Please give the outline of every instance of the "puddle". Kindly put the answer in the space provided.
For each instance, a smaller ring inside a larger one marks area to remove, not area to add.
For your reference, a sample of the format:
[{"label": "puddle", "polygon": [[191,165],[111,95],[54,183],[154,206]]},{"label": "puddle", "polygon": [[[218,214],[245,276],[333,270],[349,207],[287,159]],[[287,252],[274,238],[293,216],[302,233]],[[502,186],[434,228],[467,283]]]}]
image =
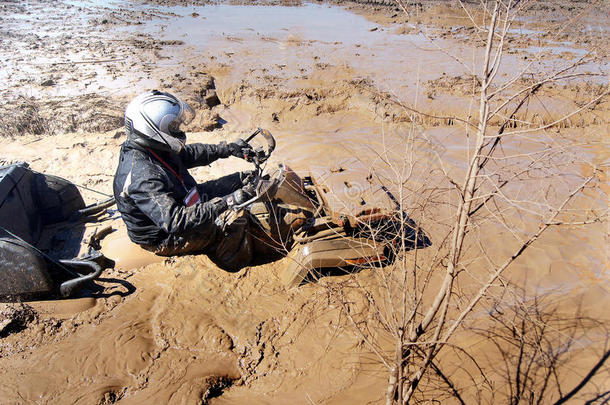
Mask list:
[{"label": "puddle", "polygon": [[[110,95],[121,95],[164,85],[163,78],[184,72],[191,66],[198,66],[205,60],[212,59],[214,65],[232,65],[227,81],[235,83],[243,78],[252,77],[255,70],[260,70],[260,75],[287,79],[283,86],[299,88],[293,72],[298,71],[305,78],[329,63],[351,69],[342,78],[371,78],[380,90],[389,91],[410,103],[425,102],[427,97],[422,90],[426,82],[443,76],[457,76],[478,73],[477,62],[481,60],[482,54],[455,40],[435,38],[434,32],[419,32],[411,25],[412,33],[399,35],[394,28],[387,28],[340,7],[309,3],[297,6],[232,5],[177,6],[135,5],[122,0],[72,0],[64,3],[51,24],[44,24],[44,7],[27,5],[7,15],[8,27],[18,31],[37,32],[42,42],[63,41],[67,49],[57,50],[55,46],[46,53],[25,47],[6,61],[7,65],[0,76],[8,82],[27,72],[24,81],[35,82],[36,72],[51,64],[64,79],[62,85],[30,89],[29,96],[68,96],[91,92]],[[549,66],[559,67],[566,64],[560,59],[561,53],[569,52],[578,57],[586,52],[566,44],[552,47],[529,47],[524,50],[529,53],[550,51],[557,59],[529,67],[533,72]],[[111,49],[101,45],[109,36],[114,41],[140,39],[142,34],[154,41],[169,41],[170,46],[144,45],[141,51],[129,52],[119,42]],[[512,75],[524,66],[520,55],[504,55],[502,75]],[[87,74],[68,76],[62,67],[74,70],[71,64],[84,62]],[[57,26],[65,19],[78,21],[78,30]],[[538,34],[536,30],[520,28],[514,32],[529,35]],[[105,20],[113,22],[110,26],[99,22]],[[113,21],[119,13],[128,14]],[[456,58],[463,60],[464,64],[456,63]]]},{"label": "puddle", "polygon": [[[352,77],[372,78],[381,90],[393,92],[399,97],[413,101],[423,95],[415,89],[427,81],[437,79],[443,75],[456,76],[478,73],[483,53],[479,50],[474,53],[469,45],[450,39],[437,38],[433,31],[396,34],[395,29],[383,27],[340,7],[307,3],[300,6],[251,6],[223,4],[183,7],[146,6],[149,13],[163,13],[140,25],[124,28],[127,34],[144,33],[164,41],[180,41],[185,44],[163,51],[170,61],[178,61],[177,66],[200,62],[202,57],[214,59],[216,63],[232,65],[232,81],[250,75],[255,68],[281,78],[291,78],[294,71],[300,71],[304,77],[312,73],[321,60],[352,69]],[[562,52],[570,52],[581,57],[587,51],[566,45],[562,46],[540,47],[527,47],[526,52],[550,51],[557,59],[532,64],[529,68],[532,72],[546,68],[559,68],[568,64],[560,58]],[[502,75],[513,75],[525,66],[520,55],[504,54]],[[538,35],[540,31],[518,27],[514,32],[526,35]],[[289,87],[295,84],[292,80],[283,84]],[[583,65],[581,72],[592,67]],[[456,64],[456,58],[464,62]]]},{"label": "puddle", "polygon": [[510,34],[531,35],[538,35],[543,33],[543,31],[530,29],[523,28],[519,27],[521,28],[512,28],[507,31]]},{"label": "puddle", "polygon": [[[204,46],[208,38],[225,34],[241,36],[247,38],[258,38],[262,36],[283,37],[292,36],[306,40],[325,42],[340,42],[347,45],[365,41],[379,41],[380,32],[370,32],[376,25],[362,17],[349,12],[341,8],[314,4],[290,7],[278,6],[254,6],[221,4],[196,7],[159,7],[163,11],[179,14],[179,20],[168,22],[163,32],[165,38],[184,39],[193,45]],[[192,13],[199,14],[193,17]]]},{"label": "puddle", "polygon": [[80,7],[84,8],[91,7],[96,7],[110,9],[117,9],[115,8],[134,6],[127,1],[109,0],[67,0],[63,3],[76,7]]},{"label": "puddle", "polygon": [[[354,14],[339,7],[314,4],[290,7],[282,6],[249,6],[221,4],[192,7],[157,7],[156,10],[177,15],[153,20],[143,26],[125,28],[128,33],[146,33],[167,41],[177,40],[184,42],[184,47],[169,50],[168,55],[174,60],[193,54],[194,58],[188,60],[196,60],[198,53],[212,56],[220,63],[239,60],[239,64],[251,69],[259,68],[282,77],[289,75],[297,68],[304,74],[310,73],[318,60],[330,59],[334,62],[372,73],[383,67],[391,68],[397,73],[396,77],[403,76],[395,70],[404,71],[404,67],[420,58],[422,65],[433,62],[425,55],[406,51],[415,47],[423,47],[428,40],[421,34],[396,35],[361,16]],[[246,74],[240,70],[237,74]]]},{"label": "puddle", "polygon": [[565,53],[571,54],[579,58],[584,56],[590,53],[585,49],[581,49],[575,48],[568,46],[547,46],[543,47],[535,46],[531,46],[524,49],[524,51],[529,53],[536,54],[551,53],[551,54],[559,56]]}]

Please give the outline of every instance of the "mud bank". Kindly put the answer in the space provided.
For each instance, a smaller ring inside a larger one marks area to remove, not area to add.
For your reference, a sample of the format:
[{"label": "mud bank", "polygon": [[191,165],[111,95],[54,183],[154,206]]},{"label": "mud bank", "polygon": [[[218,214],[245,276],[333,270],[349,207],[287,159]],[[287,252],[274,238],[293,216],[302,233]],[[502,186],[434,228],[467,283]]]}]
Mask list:
[{"label": "mud bank", "polygon": [[[35,170],[63,176],[95,192],[82,189],[88,203],[109,193],[123,135],[122,112],[126,102],[140,92],[155,87],[181,93],[198,112],[189,141],[213,142],[245,135],[258,125],[270,129],[279,141],[272,164],[283,161],[300,171],[353,165],[366,167],[353,180],[356,189],[370,167],[393,187],[403,187],[405,204],[419,208],[412,213],[437,245],[448,230],[454,207],[447,175],[456,178],[463,173],[471,145],[464,133],[478,122],[471,96],[481,85],[476,67],[483,50],[471,47],[482,40],[461,10],[443,3],[411,6],[409,15],[382,4],[282,2],[253,5],[216,3],[203,6],[179,1],[130,2],[124,1],[5,2],[0,5],[1,83],[0,164],[27,160]],[[392,351],[392,335],[383,327],[375,300],[382,301],[379,278],[392,275],[392,269],[367,269],[354,274],[326,278],[286,292],[279,279],[287,260],[231,273],[220,271],[204,256],[169,259],[135,269],[107,271],[101,281],[74,300],[3,305],[0,314],[0,402],[108,403],[320,403],[331,404],[384,403],[388,374],[365,340],[377,340],[383,350]],[[501,164],[510,173],[543,155],[553,168],[534,166],[531,179],[520,184],[519,196],[554,202],[555,193],[543,194],[557,177],[563,179],[557,193],[577,183],[596,166],[600,171],[592,187],[570,207],[575,214],[607,210],[608,117],[606,41],[608,18],[577,2],[585,27],[568,25],[561,4],[554,12],[540,3],[509,36],[511,46],[500,75],[507,78],[522,70],[534,80],[540,74],[579,64],[572,79],[541,90],[513,119],[510,128],[516,131],[544,127],[521,140],[504,142]],[[606,304],[609,300],[607,221],[585,227],[558,228],[546,234],[532,254],[522,258],[504,282],[525,285],[528,298],[540,294],[559,301],[559,313],[572,315],[574,307],[607,327]],[[463,292],[474,290],[488,263],[511,253],[514,244],[505,242],[510,232],[494,224],[491,213],[476,224],[477,242],[467,246],[470,277],[457,287]],[[606,338],[599,325],[585,330],[574,353],[584,361],[560,379],[572,387]],[[482,313],[459,336],[464,346],[489,355],[480,365],[491,367],[499,360],[476,333]],[[199,181],[248,166],[230,158],[193,171]],[[460,356],[446,356],[468,399],[480,394],[460,367]],[[509,207],[501,207],[505,220],[529,229],[538,225],[535,215],[520,215]],[[351,301],[351,318],[371,326],[366,337],[357,332],[337,296]],[[498,125],[512,111],[510,102],[490,125]],[[424,204],[420,198],[431,189],[442,190]],[[411,170],[411,178],[401,186],[397,174]],[[505,380],[496,375],[495,390],[505,392]],[[596,383],[601,387],[610,377],[606,368]],[[541,19],[549,23],[568,28],[552,31]],[[575,108],[581,110],[566,120],[557,121]],[[522,152],[519,158],[508,158],[514,150]],[[513,85],[532,85],[525,78]],[[599,95],[592,109],[586,103]],[[417,164],[408,167],[405,155]],[[436,274],[429,283],[441,283]],[[433,256],[430,248],[419,253]]]}]

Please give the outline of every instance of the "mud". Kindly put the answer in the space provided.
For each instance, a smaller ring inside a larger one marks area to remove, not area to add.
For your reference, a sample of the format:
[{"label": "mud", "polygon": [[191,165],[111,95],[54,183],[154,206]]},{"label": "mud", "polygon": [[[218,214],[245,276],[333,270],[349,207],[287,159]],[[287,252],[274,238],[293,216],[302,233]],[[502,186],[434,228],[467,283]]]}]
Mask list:
[{"label": "mud", "polygon": [[[416,157],[404,199],[416,206],[429,188],[450,189],[442,169],[455,178],[464,172],[469,145],[458,117],[478,116],[469,98],[481,83],[473,69],[483,52],[471,47],[481,41],[463,10],[442,2],[410,5],[408,16],[384,1],[321,3],[290,1],[195,5],[187,1],[162,0],[145,2],[112,1],[4,2],[0,5],[1,164],[26,160],[37,171],[59,175],[79,184],[88,203],[109,195],[123,133],[121,128],[124,104],[138,93],[154,87],[180,93],[198,112],[189,140],[207,142],[235,139],[260,126],[270,129],[279,143],[270,166],[282,160],[301,172],[339,166],[359,167],[352,182],[356,190],[371,168],[395,187],[395,170],[403,167],[408,152]],[[352,316],[371,325],[370,334],[391,351],[391,341],[362,285],[370,286],[379,297],[378,278],[392,269],[364,270],[355,274],[326,278],[286,292],[279,279],[288,259],[234,273],[223,272],[203,255],[125,263],[105,273],[97,285],[71,300],[2,304],[0,311],[0,403],[30,402],[99,404],[122,403],[312,403],[341,404],[384,403],[387,372],[351,324],[335,293],[342,290],[357,311]],[[553,144],[554,169],[542,168],[521,184],[520,196],[552,202],[564,188],[578,183],[594,164],[601,170],[594,185],[572,207],[575,213],[604,211],[608,205],[608,98],[602,96],[596,105],[555,124],[559,118],[607,90],[607,16],[593,3],[538,3],[509,35],[510,52],[504,56],[502,75],[507,78],[524,68],[532,75],[567,67],[585,54],[597,57],[583,61],[572,80],[542,90],[512,121],[512,131],[544,125],[550,128],[502,145],[506,156],[518,148],[526,154],[521,159],[502,161],[509,171]],[[527,293],[561,298],[561,310],[568,314],[575,307],[608,326],[606,308],[610,295],[607,222],[555,229],[546,234],[532,253],[520,259],[506,281],[520,285],[527,281]],[[491,262],[511,253],[517,244],[487,216],[477,226],[478,245],[467,246],[471,267],[459,291],[474,290],[487,262],[480,255],[483,244]],[[436,244],[442,238],[453,210],[451,198],[443,194],[413,216]],[[199,181],[249,166],[231,158],[192,171]],[[503,215],[526,230],[538,225],[536,215],[519,216],[511,207],[503,207]],[[460,334],[463,344],[491,353],[472,331]],[[576,25],[566,24],[566,10],[584,15]],[[561,190],[548,191],[554,176],[562,177]],[[348,208],[357,206],[357,194],[347,190]],[[591,325],[589,341],[607,338]],[[416,136],[416,150],[406,151],[404,144]],[[512,111],[510,104],[492,124],[496,125]],[[594,356],[593,350],[578,350],[583,361]],[[447,357],[446,364],[459,364],[459,357]],[[436,162],[437,153],[443,156],[443,169]],[[570,386],[576,374],[565,378]],[[490,355],[485,364],[499,360]]]}]

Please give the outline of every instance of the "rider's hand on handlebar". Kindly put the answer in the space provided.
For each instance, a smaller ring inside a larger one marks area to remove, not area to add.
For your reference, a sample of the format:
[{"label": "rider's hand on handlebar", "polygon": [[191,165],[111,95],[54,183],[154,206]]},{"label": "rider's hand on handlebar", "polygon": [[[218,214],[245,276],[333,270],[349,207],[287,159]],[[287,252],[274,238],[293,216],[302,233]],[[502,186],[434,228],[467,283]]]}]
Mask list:
[{"label": "rider's hand on handlebar", "polygon": [[224,197],[223,198],[229,208],[235,205],[240,205],[251,199],[256,195],[256,191],[254,185],[247,185],[243,187]]},{"label": "rider's hand on handlebar", "polygon": [[247,160],[254,155],[252,147],[241,138],[236,141],[228,145],[230,149],[232,156],[238,157]]},{"label": "rider's hand on handlebar", "polygon": [[240,172],[240,179],[243,185],[246,185],[254,182],[256,178],[257,174],[257,172],[252,170],[248,170]]}]

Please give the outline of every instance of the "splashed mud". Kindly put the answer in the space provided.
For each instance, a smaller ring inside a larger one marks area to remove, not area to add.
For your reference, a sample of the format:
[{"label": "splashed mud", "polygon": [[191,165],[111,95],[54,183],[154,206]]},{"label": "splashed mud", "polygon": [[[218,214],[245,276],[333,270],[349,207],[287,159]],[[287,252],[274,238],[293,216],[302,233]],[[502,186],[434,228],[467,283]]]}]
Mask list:
[{"label": "splashed mud", "polygon": [[[365,163],[391,184],[396,168],[402,169],[408,152],[416,163],[406,189],[416,196],[427,187],[450,188],[445,177],[463,175],[470,145],[458,117],[477,117],[469,96],[481,86],[476,70],[469,69],[482,56],[473,27],[455,8],[436,4],[407,18],[390,6],[372,5],[283,2],[256,6],[221,4],[195,6],[176,1],[67,1],[0,4],[1,111],[0,134],[0,164],[26,160],[37,171],[59,175],[85,187],[82,194],[89,203],[109,193],[123,135],[121,118],[126,101],[142,91],[155,87],[181,93],[198,112],[189,141],[210,143],[242,136],[258,126],[269,128],[279,142],[272,164],[283,160],[299,171]],[[230,274],[222,271],[204,256],[189,256],[121,265],[105,273],[97,287],[71,300],[5,304],[0,309],[0,403],[30,402],[95,404],[164,403],[320,403],[331,404],[384,403],[388,372],[365,343],[372,336],[390,351],[392,338],[381,326],[370,296],[355,285],[373,285],[392,269],[369,269],[350,275],[326,278],[286,292],[279,279],[288,259]],[[541,91],[513,120],[511,131],[545,126],[519,141],[505,141],[503,154],[524,150],[521,162],[544,152],[552,141],[554,168],[534,171],[531,180],[520,185],[517,195],[539,195],[551,202],[556,196],[548,188],[554,176],[562,177],[562,188],[574,185],[596,165],[601,170],[595,185],[574,203],[574,210],[604,210],[608,201],[608,99],[601,96],[593,110],[582,105],[607,89],[607,58],[579,65],[573,80]],[[556,229],[546,234],[531,254],[520,259],[505,282],[528,283],[529,292],[561,298],[565,313],[577,304],[589,316],[606,323],[610,290],[607,222]],[[608,17],[586,20],[601,27],[585,42],[574,30],[552,35],[526,18],[511,35],[511,52],[506,55],[500,76],[509,77],[521,69],[532,72],[566,68],[586,52],[600,52],[607,35]],[[507,230],[496,227],[486,216],[476,227],[478,245],[468,246],[471,267],[460,291],[475,289],[485,264],[511,253],[515,244],[505,243]],[[436,244],[446,231],[453,201],[440,199],[418,220]],[[199,181],[248,166],[231,158],[192,171]],[[357,333],[333,292],[340,289],[358,311],[350,317],[374,325],[367,338]],[[536,225],[534,216],[521,216],[504,206],[502,215],[527,229]],[[476,336],[476,315],[470,330],[460,335],[465,345],[482,345]],[[515,107],[509,104],[490,125],[497,125]],[[556,121],[575,107],[583,110],[561,123]],[[415,151],[404,147],[415,137]],[[577,373],[566,378],[569,384],[577,380]],[[459,356],[444,361],[459,364]],[[543,11],[533,10],[533,20]],[[444,167],[435,162],[440,154]],[[488,254],[481,257],[481,244]],[[592,354],[583,350],[582,359]]]}]

